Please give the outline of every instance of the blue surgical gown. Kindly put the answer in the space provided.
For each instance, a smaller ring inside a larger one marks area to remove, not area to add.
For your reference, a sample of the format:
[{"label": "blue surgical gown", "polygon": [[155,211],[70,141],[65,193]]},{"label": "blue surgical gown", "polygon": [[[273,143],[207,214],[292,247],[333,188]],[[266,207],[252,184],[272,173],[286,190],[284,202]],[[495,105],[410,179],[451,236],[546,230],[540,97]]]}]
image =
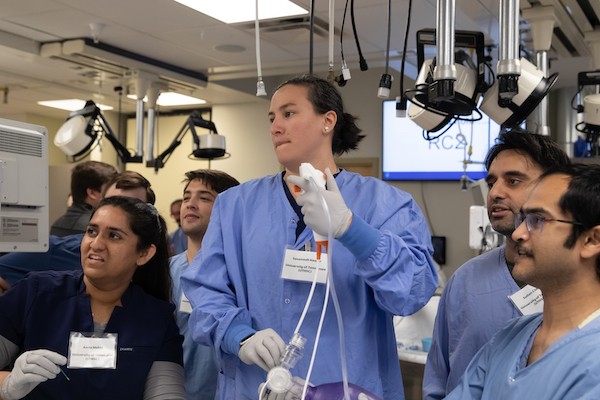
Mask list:
[{"label": "blue surgical gown", "polygon": [[543,315],[539,313],[512,320],[502,329],[476,354],[459,382],[458,387],[445,398],[449,400],[465,400],[476,399],[487,400],[532,399],[555,400],[591,400],[600,398],[600,318],[596,318],[582,328],[577,328],[565,334],[549,347],[541,358],[528,366],[526,364],[534,336],[542,322]]},{"label": "blue surgical gown", "polygon": [[[237,349],[228,348],[224,339],[231,325],[246,324],[257,330],[273,328],[287,343],[296,328],[310,289],[310,283],[284,280],[280,276],[286,247],[301,251],[309,240],[315,250],[312,230],[306,228],[296,238],[296,228],[299,219],[286,195],[282,175],[278,174],[251,181],[228,190],[217,197],[201,250],[182,277],[184,291],[193,305],[190,326],[195,340],[215,347],[221,366],[219,389],[221,399],[256,399],[258,386],[266,380],[266,372],[256,365],[246,365],[237,358]],[[437,288],[437,278],[433,264],[430,234],[422,213],[411,196],[379,180],[343,171],[335,178],[347,206],[353,213],[353,220],[348,232],[329,245],[332,250],[332,270],[343,317],[349,382],[356,384],[387,400],[404,398],[392,320],[393,315],[410,315],[425,305]],[[330,300],[310,381],[315,384],[342,381],[338,327],[333,305]],[[311,305],[300,331],[308,340],[304,350],[305,355],[291,372],[294,376],[306,377],[325,293],[325,285],[317,285]],[[351,235],[357,230],[366,234]]]},{"label": "blue surgical gown", "polygon": [[423,382],[423,399],[428,400],[442,399],[453,390],[473,357],[486,342],[511,319],[521,316],[520,312],[507,297],[520,290],[507,268],[503,246],[490,251],[470,260],[458,269],[451,277],[441,297],[436,318],[431,348],[428,355]]},{"label": "blue surgical gown", "polygon": [[215,352],[213,347],[199,344],[195,342],[189,329],[189,321],[190,313],[185,311],[181,311],[181,302],[183,292],[180,279],[182,274],[187,269],[188,265],[185,251],[170,258],[169,262],[171,275],[173,282],[173,302],[176,307],[176,320],[180,334],[184,337],[183,342],[183,358],[185,373],[185,387],[188,400],[198,399],[207,400],[214,400],[217,386],[218,366],[215,356]]}]

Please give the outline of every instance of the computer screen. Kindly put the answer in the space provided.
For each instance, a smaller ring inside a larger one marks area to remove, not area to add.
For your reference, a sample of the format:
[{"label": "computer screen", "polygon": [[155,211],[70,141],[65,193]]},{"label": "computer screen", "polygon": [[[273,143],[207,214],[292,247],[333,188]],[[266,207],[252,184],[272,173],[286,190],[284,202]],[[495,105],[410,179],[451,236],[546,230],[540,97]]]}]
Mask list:
[{"label": "computer screen", "polygon": [[[463,173],[463,159],[468,158],[469,145],[472,149],[470,160],[474,162],[467,165],[466,175],[475,181],[486,176],[485,166],[482,164],[489,149],[493,145],[500,131],[500,126],[484,114],[482,119],[474,122],[464,121],[458,121],[445,133],[437,139],[430,141],[424,140],[422,128],[408,118],[396,118],[396,104],[395,100],[383,101],[383,180],[459,180]],[[442,133],[446,127],[441,130],[431,134],[432,137]]]}]

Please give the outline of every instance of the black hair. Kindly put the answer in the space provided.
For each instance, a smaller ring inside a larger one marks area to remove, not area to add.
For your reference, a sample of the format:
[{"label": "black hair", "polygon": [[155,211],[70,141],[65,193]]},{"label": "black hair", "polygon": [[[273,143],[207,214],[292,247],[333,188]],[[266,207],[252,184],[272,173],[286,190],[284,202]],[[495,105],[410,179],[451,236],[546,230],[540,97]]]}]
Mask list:
[{"label": "black hair", "polygon": [[520,129],[513,129],[509,131],[502,131],[498,137],[495,144],[489,151],[485,160],[485,165],[488,172],[493,161],[499,153],[505,150],[513,150],[522,155],[526,155],[544,171],[555,166],[572,164],[569,157],[557,143],[549,137],[536,134]]},{"label": "black hair", "polygon": [[220,193],[230,188],[231,187],[239,185],[239,181],[238,181],[227,173],[217,170],[201,169],[185,172],[186,179],[184,180],[185,184],[184,193],[192,180],[197,179],[216,192]]},{"label": "black hair", "polygon": [[337,116],[337,120],[334,130],[332,145],[333,154],[337,156],[349,151],[357,148],[359,142],[366,136],[360,134],[362,130],[355,124],[357,117],[344,112],[343,101],[340,94],[334,86],[326,80],[312,75],[303,75],[286,81],[280,85],[276,90],[288,85],[294,85],[308,88],[308,93],[307,98],[311,103],[316,114],[321,115],[333,110]]},{"label": "black hair", "polygon": [[117,189],[127,190],[136,189],[140,187],[144,188],[146,191],[146,198],[148,203],[154,205],[156,198],[150,182],[147,179],[137,172],[133,171],[125,171],[116,175],[111,179],[107,183],[104,190],[103,197],[105,197],[107,190],[114,184]]},{"label": "black hair", "polygon": [[[559,201],[559,206],[562,212],[581,225],[577,225],[573,224],[570,236],[567,239],[563,245],[567,248],[573,248],[576,243],[578,238],[586,231],[596,226],[600,225],[600,165],[592,164],[588,165],[575,163],[568,165],[563,165],[552,168],[545,172],[540,178],[540,180],[552,175],[567,175],[570,179],[567,190],[561,197]],[[600,280],[600,255],[596,260],[596,274]]]},{"label": "black hair", "polygon": [[127,214],[130,229],[138,238],[137,247],[138,251],[146,249],[152,245],[156,246],[156,253],[145,265],[138,267],[131,280],[142,288],[145,292],[159,299],[170,302],[172,282],[170,273],[166,223],[153,205],[145,203],[138,199],[124,196],[112,196],[102,200],[94,209],[92,217],[99,208],[106,206],[118,207]]},{"label": "black hair", "polygon": [[87,191],[88,188],[101,192],[102,190],[102,186],[106,183],[118,173],[116,168],[106,163],[95,161],[87,161],[74,166],[71,173],[71,191],[74,203],[84,203],[88,196]]}]

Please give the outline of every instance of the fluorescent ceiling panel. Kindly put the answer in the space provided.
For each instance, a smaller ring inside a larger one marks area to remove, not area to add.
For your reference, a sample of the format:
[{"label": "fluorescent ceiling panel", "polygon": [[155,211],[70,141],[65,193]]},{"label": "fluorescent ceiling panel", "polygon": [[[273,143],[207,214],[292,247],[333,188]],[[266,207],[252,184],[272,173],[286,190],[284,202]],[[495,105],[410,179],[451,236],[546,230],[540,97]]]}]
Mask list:
[{"label": "fluorescent ceiling panel", "polygon": [[[174,0],[177,2],[225,23],[234,23],[254,21],[256,13],[256,3],[252,0]],[[259,18],[260,20],[302,15],[307,14],[308,11],[288,0],[259,0]]]},{"label": "fluorescent ceiling panel", "polygon": [[[85,107],[86,101],[78,99],[65,99],[63,100],[37,101],[37,104],[44,106],[65,110],[70,111],[75,111],[83,109]],[[113,110],[115,107],[100,104],[96,104],[100,109],[104,111],[109,110]]]},{"label": "fluorescent ceiling panel", "polygon": [[[171,92],[162,92],[159,96],[156,103],[160,106],[178,106],[187,105],[204,104],[207,102],[205,100],[177,93]],[[138,98],[134,95],[128,95],[127,97],[135,100]],[[147,97],[144,97],[143,101],[147,103]]]}]

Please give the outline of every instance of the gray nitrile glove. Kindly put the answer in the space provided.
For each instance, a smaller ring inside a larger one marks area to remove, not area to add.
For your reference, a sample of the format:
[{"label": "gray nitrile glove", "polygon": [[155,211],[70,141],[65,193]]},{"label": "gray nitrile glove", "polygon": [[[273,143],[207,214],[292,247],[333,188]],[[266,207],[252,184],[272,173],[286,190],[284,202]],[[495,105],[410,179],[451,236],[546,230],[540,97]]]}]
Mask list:
[{"label": "gray nitrile glove", "polygon": [[272,329],[268,328],[257,332],[242,345],[239,351],[238,356],[244,363],[249,365],[256,364],[264,370],[268,372],[272,368],[281,363],[280,359],[285,352],[285,343],[281,337]]},{"label": "gray nitrile glove", "polygon": [[[286,179],[306,191],[296,199],[298,205],[302,207],[302,211],[306,225],[319,235],[327,237],[328,233],[328,221],[319,196],[314,187],[310,182],[299,176],[290,176]],[[329,210],[331,221],[331,225],[333,238],[337,238],[345,233],[348,227],[352,217],[352,212],[348,209],[336,183],[335,179],[327,167],[325,171],[326,177],[327,189],[320,189]]]},{"label": "gray nitrile glove", "polygon": [[66,357],[50,350],[40,349],[41,350],[26,351],[17,358],[11,372],[5,379],[0,389],[0,395],[3,400],[15,400],[23,398],[28,394],[40,383],[56,377],[60,372],[58,365],[65,365],[67,361]]}]

